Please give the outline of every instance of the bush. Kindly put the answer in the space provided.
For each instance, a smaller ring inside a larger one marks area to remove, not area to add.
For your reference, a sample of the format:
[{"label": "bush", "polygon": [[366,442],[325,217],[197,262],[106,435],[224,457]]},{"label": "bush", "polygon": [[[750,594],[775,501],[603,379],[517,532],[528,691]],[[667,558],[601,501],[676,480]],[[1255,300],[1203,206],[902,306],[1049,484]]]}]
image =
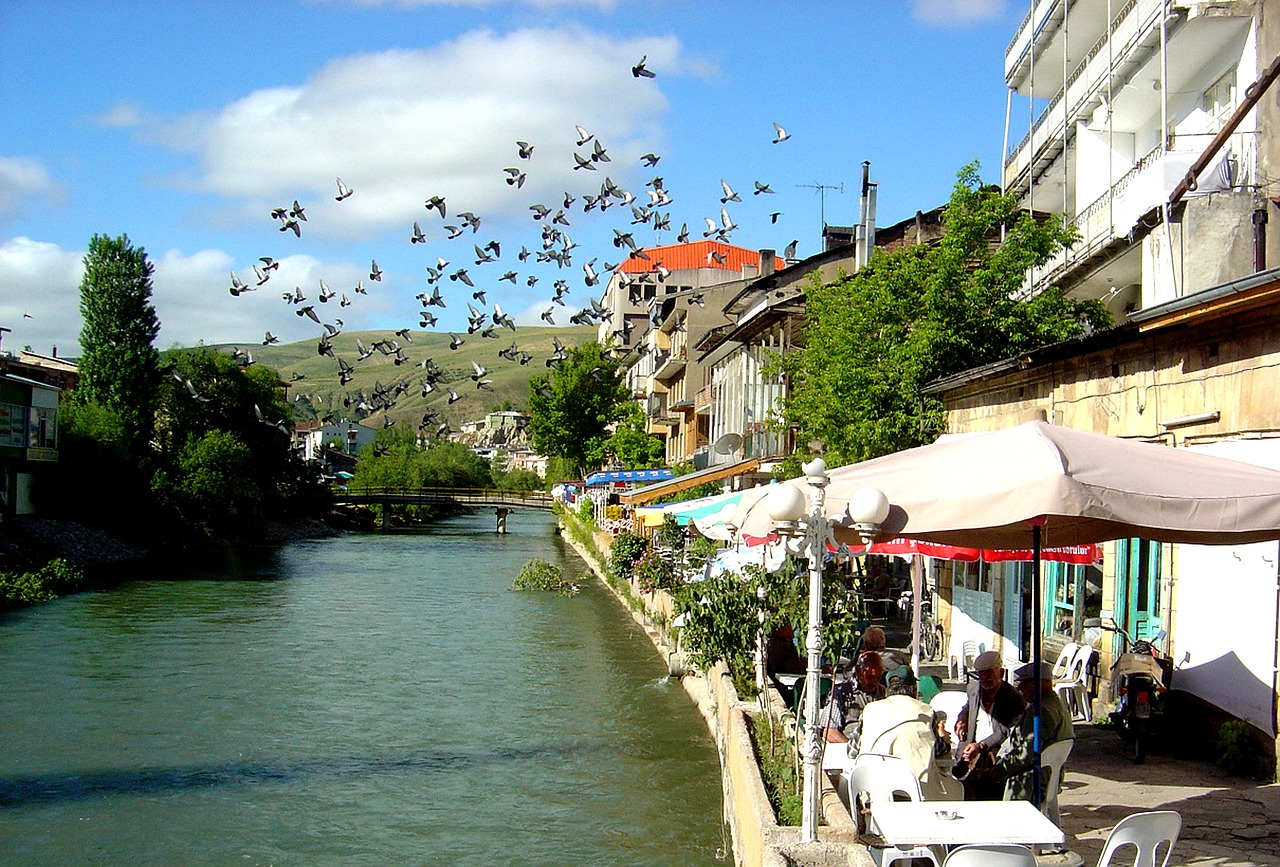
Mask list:
[{"label": "bush", "polygon": [[84,576],[81,571],[64,560],[54,559],[34,572],[18,573],[0,573],[0,610],[9,610],[51,600],[58,597],[81,589],[84,583]]},{"label": "bush", "polygon": [[640,592],[652,592],[659,589],[669,590],[677,586],[676,573],[670,562],[655,549],[649,548],[632,565],[632,578],[637,584]]},{"label": "bush", "polygon": [[563,595],[571,596],[579,593],[580,585],[565,578],[561,569],[544,560],[536,559],[525,563],[514,581],[511,590],[540,590],[557,592]]},{"label": "bush", "polygon": [[799,778],[796,772],[794,742],[786,736],[783,725],[764,714],[758,714],[747,717],[763,784],[776,816],[778,824],[784,826],[798,826],[801,822],[803,800],[799,788]]},{"label": "bush", "polygon": [[624,530],[615,537],[611,551],[610,570],[618,578],[626,581],[631,579],[635,562],[651,547],[648,539],[628,531]]},{"label": "bush", "polygon": [[1257,774],[1260,762],[1261,752],[1251,733],[1249,724],[1241,720],[1231,720],[1224,723],[1218,731],[1216,746],[1217,763],[1231,773],[1239,776],[1252,777]]}]

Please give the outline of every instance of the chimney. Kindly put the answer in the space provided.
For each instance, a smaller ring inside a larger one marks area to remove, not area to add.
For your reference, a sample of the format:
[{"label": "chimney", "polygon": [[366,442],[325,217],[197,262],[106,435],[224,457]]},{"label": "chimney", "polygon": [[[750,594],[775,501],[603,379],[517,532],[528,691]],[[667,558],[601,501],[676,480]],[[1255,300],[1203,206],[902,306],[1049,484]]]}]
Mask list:
[{"label": "chimney", "polygon": [[761,260],[760,273],[761,276],[766,276],[773,273],[776,269],[776,261],[775,263],[776,254],[773,249],[763,249],[759,251]]}]

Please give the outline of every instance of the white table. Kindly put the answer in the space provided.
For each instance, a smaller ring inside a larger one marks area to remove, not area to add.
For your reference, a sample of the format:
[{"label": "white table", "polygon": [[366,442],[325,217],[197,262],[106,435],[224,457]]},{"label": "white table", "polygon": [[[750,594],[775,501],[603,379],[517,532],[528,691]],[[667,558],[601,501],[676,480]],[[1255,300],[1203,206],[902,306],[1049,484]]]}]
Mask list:
[{"label": "white table", "polygon": [[1063,832],[1027,800],[1006,801],[975,801],[953,802],[943,801],[891,802],[872,805],[871,813],[882,837],[892,845],[905,849],[920,845],[1007,844],[1036,845],[1060,845],[1066,841]]}]

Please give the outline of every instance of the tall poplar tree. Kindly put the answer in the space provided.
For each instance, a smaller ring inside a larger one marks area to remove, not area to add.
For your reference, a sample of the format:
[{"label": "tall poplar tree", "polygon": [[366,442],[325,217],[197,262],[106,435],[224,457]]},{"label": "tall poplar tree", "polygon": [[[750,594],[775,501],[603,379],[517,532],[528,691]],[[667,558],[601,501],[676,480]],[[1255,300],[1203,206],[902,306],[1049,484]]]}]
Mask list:
[{"label": "tall poplar tree", "polygon": [[80,308],[83,319],[80,341],[79,381],[74,398],[81,404],[95,403],[118,415],[128,444],[135,457],[143,454],[151,437],[159,376],[158,353],[153,343],[161,326],[151,302],[153,267],[143,249],[132,247],[126,234],[115,238],[94,234],[84,260],[84,275],[80,287]]}]

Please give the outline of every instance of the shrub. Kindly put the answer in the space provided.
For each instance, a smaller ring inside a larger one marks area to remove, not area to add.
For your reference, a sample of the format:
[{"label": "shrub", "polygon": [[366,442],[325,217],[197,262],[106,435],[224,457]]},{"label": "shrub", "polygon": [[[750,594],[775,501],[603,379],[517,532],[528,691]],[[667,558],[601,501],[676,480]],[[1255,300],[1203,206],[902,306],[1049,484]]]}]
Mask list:
[{"label": "shrub", "polygon": [[629,531],[624,530],[615,537],[612,548],[610,563],[610,570],[616,577],[626,581],[632,577],[634,563],[651,547],[649,541],[645,538]]},{"label": "shrub", "polygon": [[537,590],[552,591],[569,596],[577,594],[580,589],[580,585],[565,578],[561,569],[544,560],[536,559],[526,562],[515,579],[511,589],[516,590]]},{"label": "shrub", "polygon": [[1251,733],[1249,724],[1241,720],[1231,720],[1224,723],[1218,731],[1216,746],[1217,763],[1233,774],[1241,776],[1252,777],[1257,773],[1261,755],[1258,746]]},{"label": "shrub", "polygon": [[798,784],[799,778],[796,772],[794,742],[786,736],[783,725],[763,713],[747,717],[764,788],[776,815],[778,824],[784,826],[798,826],[801,820],[802,800]]},{"label": "shrub", "polygon": [[79,590],[84,585],[84,575],[80,570],[62,559],[54,559],[34,572],[18,573],[0,573],[0,610],[9,610],[51,600],[60,596]]}]

